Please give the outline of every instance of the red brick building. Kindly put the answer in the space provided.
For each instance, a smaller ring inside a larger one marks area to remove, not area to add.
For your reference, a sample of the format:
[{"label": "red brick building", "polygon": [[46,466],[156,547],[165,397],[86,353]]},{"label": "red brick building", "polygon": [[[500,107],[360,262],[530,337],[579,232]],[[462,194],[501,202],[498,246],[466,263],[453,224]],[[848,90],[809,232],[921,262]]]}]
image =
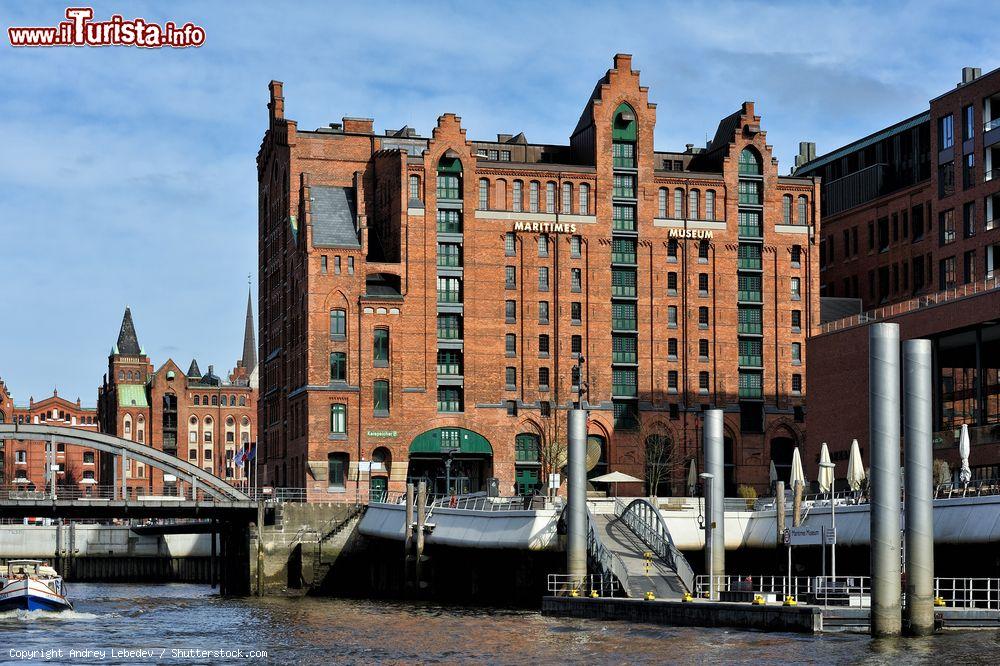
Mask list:
[{"label": "red brick building", "polygon": [[566,409],[584,388],[590,411],[589,476],[615,470],[646,478],[646,450],[666,450],[670,468],[656,491],[683,493],[683,472],[694,457],[700,470],[700,411],[713,405],[726,409],[727,489],[733,493],[737,483],[767,487],[769,460],[789,461],[792,447],[804,440],[806,335],[819,323],[818,279],[819,185],[813,178],[781,177],[752,101],[722,120],[707,147],[658,152],[652,144],[657,112],[627,55],[620,55],[598,83],[566,145],[533,144],[521,134],[500,134],[495,141],[470,140],[456,115],[444,114],[428,138],[406,128],[375,135],[372,119],[348,118],[312,132],[285,116],[282,83],[270,83],[269,124],[259,154],[261,426],[266,480],[278,486],[307,488],[311,499],[334,499],[384,488],[401,489],[408,478],[428,478],[434,490],[477,491],[496,477],[501,493],[530,492],[545,482],[543,468],[560,466]]},{"label": "red brick building", "polygon": [[[28,404],[19,406],[15,404],[4,383],[0,380],[0,423],[8,423],[54,425],[77,428],[97,432],[98,422],[96,409],[82,406],[79,397],[73,402],[59,396],[56,389],[51,396],[39,401],[30,398]],[[12,484],[27,489],[44,489],[51,486],[51,478],[47,470],[48,442],[11,440],[6,442],[0,441],[0,485]],[[96,451],[82,447],[70,446],[56,442],[56,461],[59,466],[55,481],[58,488],[71,488],[82,493],[90,493],[100,480]]]},{"label": "red brick building", "polygon": [[[899,322],[902,338],[925,337],[934,341],[935,369],[935,456],[957,464],[956,437],[962,424],[969,424],[974,444],[971,461],[976,477],[1000,478],[1000,279],[1000,69],[981,75],[978,69],[964,68],[959,86],[930,101],[929,110],[817,158],[806,143],[795,174],[822,177],[824,226],[820,250],[822,295],[828,297],[860,299],[854,308],[868,311],[863,319]],[[867,331],[856,317],[834,321],[828,316],[820,334],[808,341],[810,386],[809,445],[814,458],[825,440],[834,458],[846,459],[852,437],[858,439],[867,458]]]},{"label": "red brick building", "polygon": [[[251,306],[248,302],[243,356],[227,379],[218,376],[211,365],[204,374],[194,359],[185,373],[171,358],[156,370],[139,344],[130,309],[126,308],[117,342],[108,358],[109,368],[99,389],[98,408],[101,431],[172,453],[237,485],[245,482],[250,470],[233,464],[234,453],[256,441],[256,347],[254,342]],[[124,472],[129,493],[133,495],[172,493],[184,481],[135,461],[128,461]],[[101,454],[101,477],[106,484],[121,483],[121,463],[108,454]]]}]

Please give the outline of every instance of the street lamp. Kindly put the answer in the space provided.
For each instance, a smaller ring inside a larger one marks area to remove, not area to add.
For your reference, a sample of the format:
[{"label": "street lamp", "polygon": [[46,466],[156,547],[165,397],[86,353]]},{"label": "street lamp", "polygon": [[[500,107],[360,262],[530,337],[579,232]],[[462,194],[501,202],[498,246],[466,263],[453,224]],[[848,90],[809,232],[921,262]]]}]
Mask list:
[{"label": "street lamp", "polygon": [[[830,470],[830,475],[831,479],[830,488],[831,522],[831,529],[833,533],[833,540],[831,544],[831,577],[836,578],[836,560],[835,551],[837,536],[836,532],[835,511],[835,476],[833,472],[835,465],[833,462],[820,462],[821,469]],[[825,553],[825,544],[824,542],[823,547]]]}]

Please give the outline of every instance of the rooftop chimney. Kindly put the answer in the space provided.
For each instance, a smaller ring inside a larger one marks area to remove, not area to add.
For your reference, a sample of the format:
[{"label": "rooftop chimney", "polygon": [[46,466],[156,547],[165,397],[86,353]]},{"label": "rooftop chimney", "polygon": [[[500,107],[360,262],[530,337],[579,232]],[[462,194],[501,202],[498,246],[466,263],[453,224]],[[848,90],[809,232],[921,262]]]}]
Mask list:
[{"label": "rooftop chimney", "polygon": [[962,79],[960,85],[964,85],[972,82],[980,77],[982,72],[981,68],[969,67],[963,67],[962,72]]},{"label": "rooftop chimney", "polygon": [[816,157],[816,147],[814,142],[799,142],[799,153],[795,158],[795,165],[796,169],[801,166],[815,159]]},{"label": "rooftop chimney", "polygon": [[694,144],[689,143],[684,145],[686,149],[685,152],[689,153],[693,153],[694,145]]}]

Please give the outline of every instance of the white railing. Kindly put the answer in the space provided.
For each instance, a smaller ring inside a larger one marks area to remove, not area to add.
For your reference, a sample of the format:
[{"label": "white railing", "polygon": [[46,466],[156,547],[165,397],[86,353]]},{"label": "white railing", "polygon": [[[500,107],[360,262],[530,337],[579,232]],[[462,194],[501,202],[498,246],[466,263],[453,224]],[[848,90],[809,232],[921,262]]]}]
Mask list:
[{"label": "white railing", "polygon": [[547,590],[554,596],[592,596],[594,592],[599,597],[615,597],[620,589],[617,581],[611,574],[605,573],[603,574],[588,574],[582,581],[579,577],[568,574],[548,574],[547,581]]},{"label": "white railing", "polygon": [[994,118],[984,123],[984,132],[987,132],[993,129],[1000,127],[1000,118]]},{"label": "white railing", "polygon": [[[491,497],[484,494],[462,495],[443,495],[427,494],[425,502],[426,506],[437,509],[447,509],[494,512],[503,511],[523,511],[550,508],[555,508],[556,504],[550,501],[544,496],[525,496]],[[378,503],[400,505],[406,505],[406,491],[372,491],[367,495],[363,496],[362,501],[367,499],[369,503]],[[416,492],[413,499],[416,501]]]},{"label": "white railing", "polygon": [[[988,279],[973,282],[942,291],[937,292],[895,303],[862,313],[826,323],[820,326],[820,334],[828,333],[891,318],[940,304],[978,294],[1000,289],[1000,279],[993,277]],[[995,170],[998,175],[1000,170]]]},{"label": "white railing", "polygon": [[935,597],[942,599],[946,607],[961,608],[970,608],[996,610],[1000,608],[1000,579],[994,578],[943,578],[935,578],[934,589]]}]

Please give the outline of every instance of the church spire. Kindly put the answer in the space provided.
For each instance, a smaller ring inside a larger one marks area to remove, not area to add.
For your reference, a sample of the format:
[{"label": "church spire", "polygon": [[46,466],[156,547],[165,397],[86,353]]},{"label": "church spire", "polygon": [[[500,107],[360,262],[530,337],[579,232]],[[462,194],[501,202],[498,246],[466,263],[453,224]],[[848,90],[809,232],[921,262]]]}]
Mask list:
[{"label": "church spire", "polygon": [[244,338],[243,351],[241,362],[249,376],[257,366],[257,358],[252,305],[252,292],[248,289],[248,296]]},{"label": "church spire", "polygon": [[116,354],[131,356],[139,356],[143,354],[138,343],[137,336],[129,307],[126,306],[116,346],[114,352]]}]

